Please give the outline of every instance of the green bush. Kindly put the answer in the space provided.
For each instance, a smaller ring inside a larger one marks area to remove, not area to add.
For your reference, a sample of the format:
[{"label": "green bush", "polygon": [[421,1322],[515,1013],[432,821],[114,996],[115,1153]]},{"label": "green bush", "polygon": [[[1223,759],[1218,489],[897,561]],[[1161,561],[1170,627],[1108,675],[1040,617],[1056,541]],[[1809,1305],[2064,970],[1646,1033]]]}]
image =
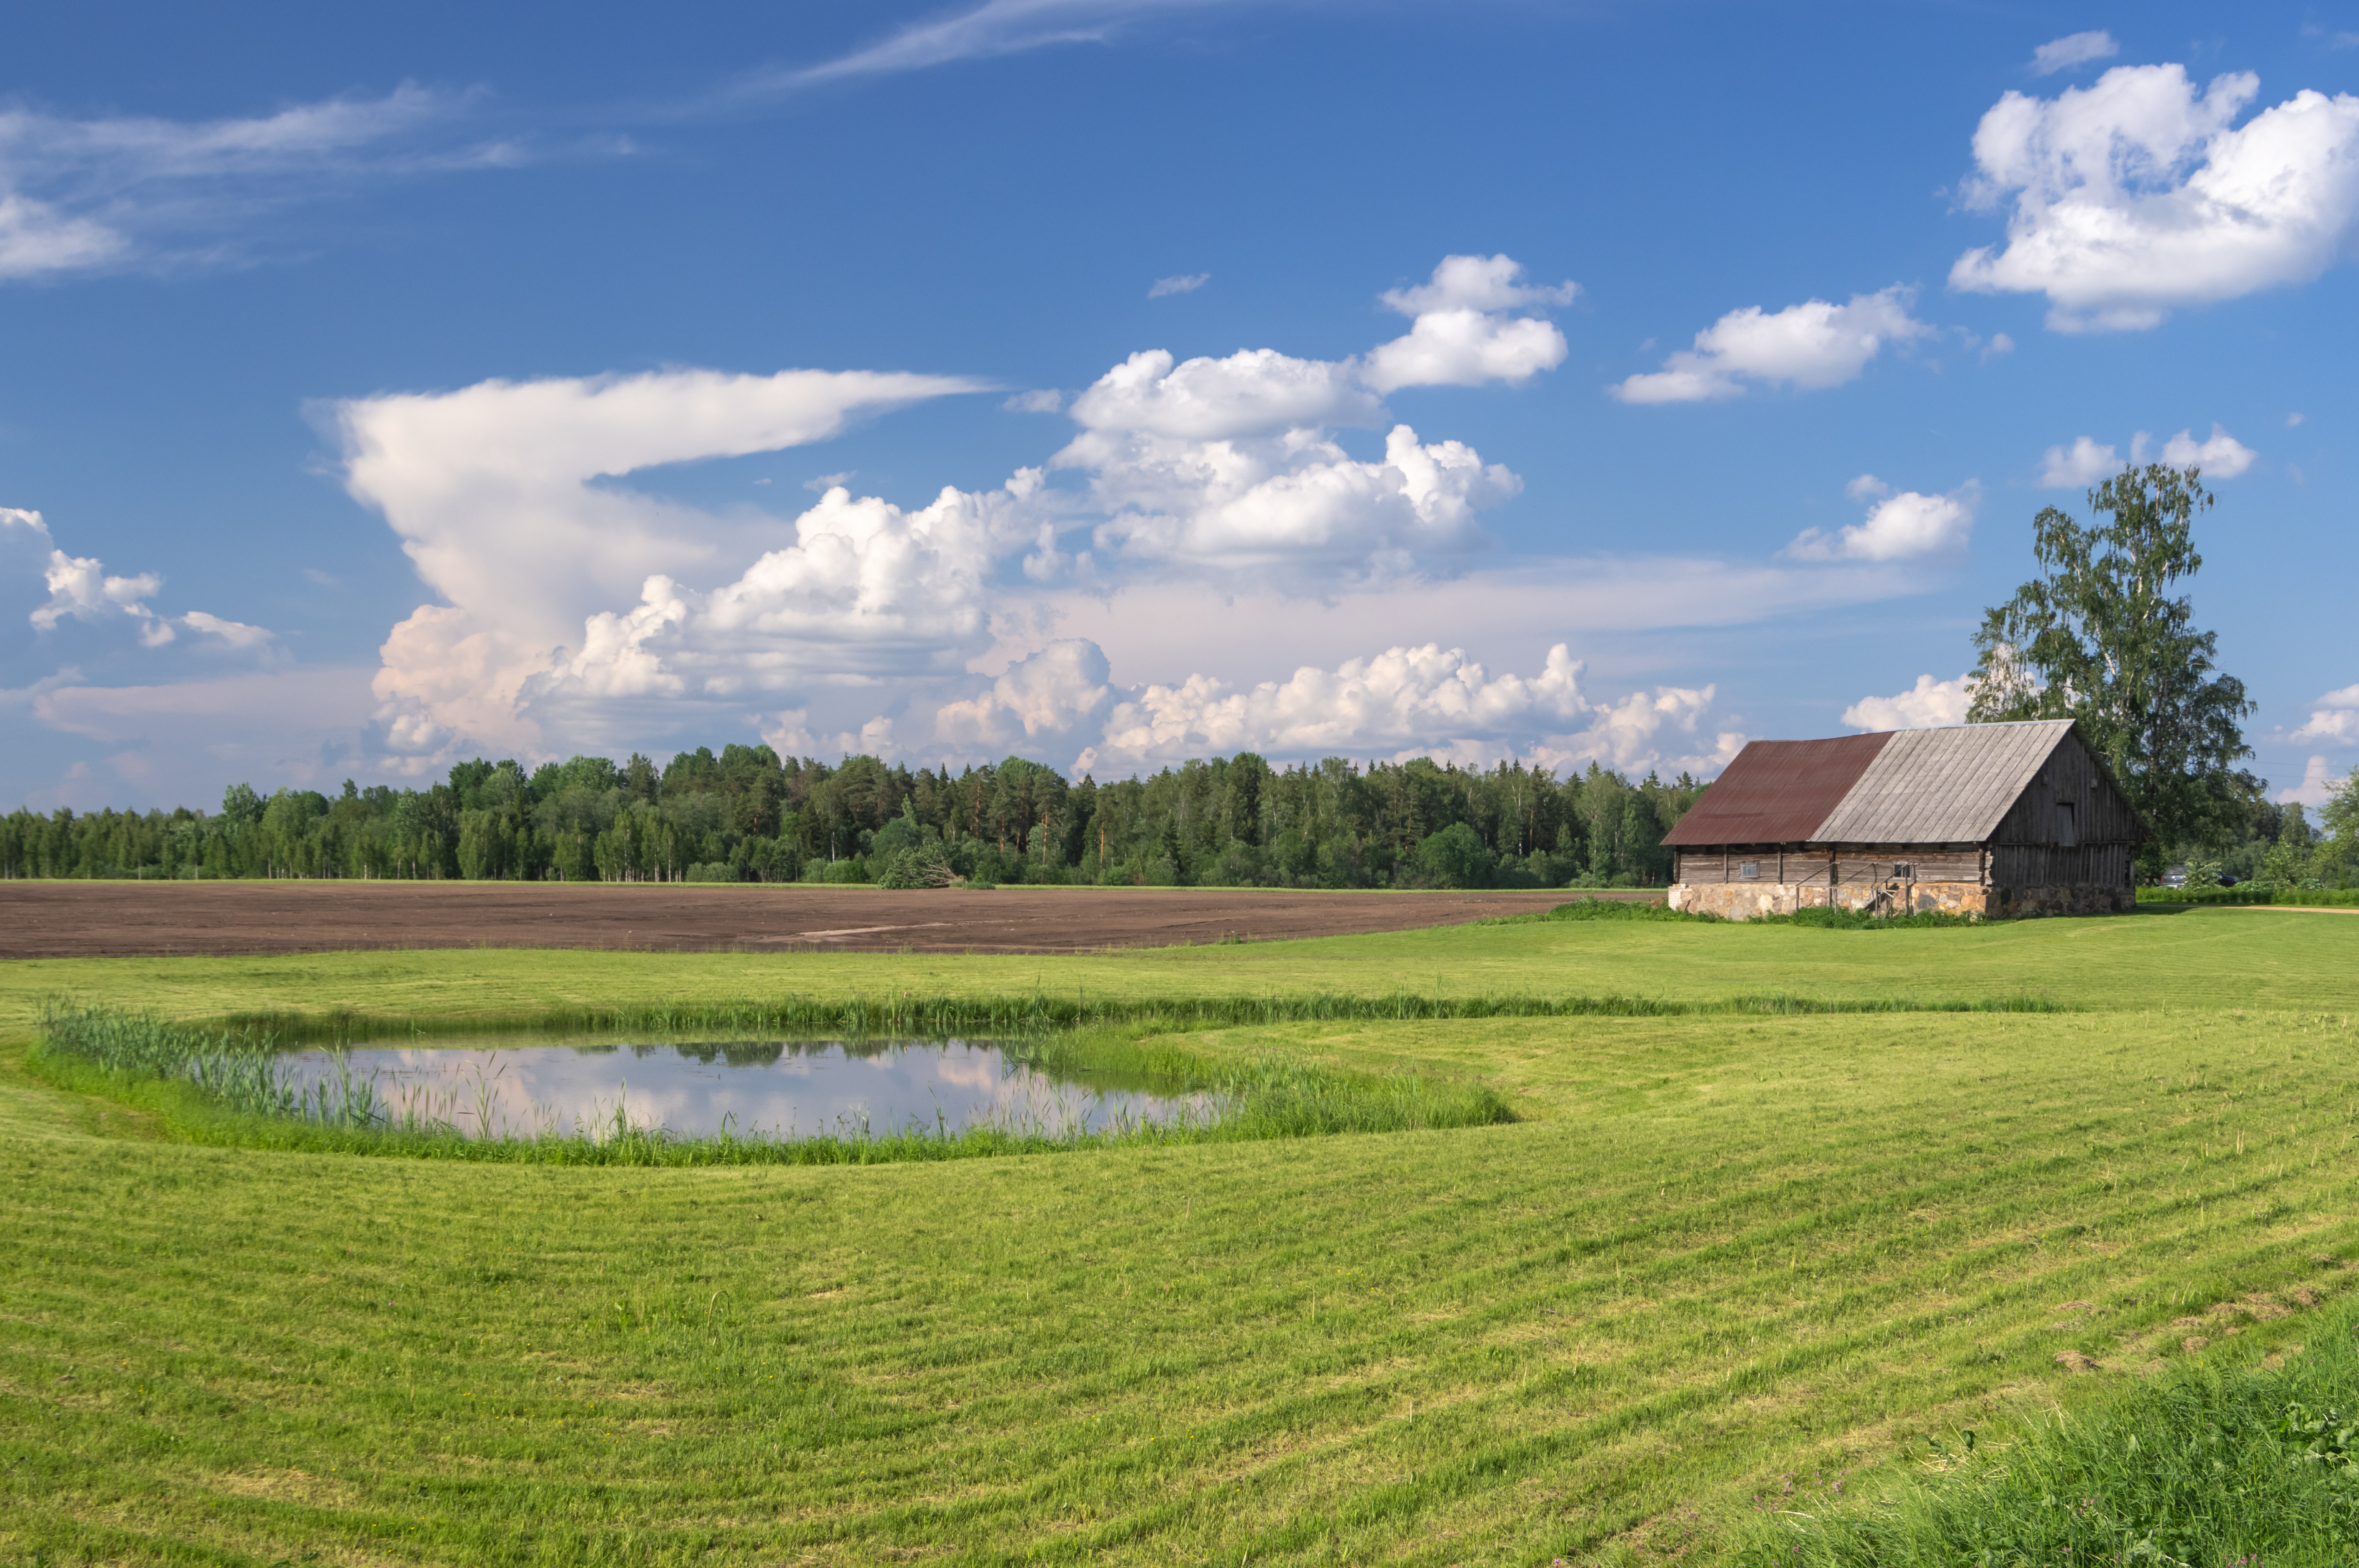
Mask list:
[{"label": "green bush", "polygon": [[1629,900],[1608,900],[1586,897],[1556,906],[1542,915],[1507,917],[1513,919],[1538,919],[1549,921],[1603,920],[1688,923],[1723,923],[1723,917],[1701,912],[1673,911],[1667,903]]},{"label": "green bush", "polygon": [[738,869],[728,862],[696,863],[688,868],[684,880],[692,883],[733,883],[742,880]]},{"label": "green bush", "polygon": [[2136,889],[2136,902],[2141,904],[2179,905],[2277,905],[2337,908],[2359,907],[2359,889],[2285,888],[2263,883],[2246,883],[2233,887],[2191,888],[2144,887]]}]

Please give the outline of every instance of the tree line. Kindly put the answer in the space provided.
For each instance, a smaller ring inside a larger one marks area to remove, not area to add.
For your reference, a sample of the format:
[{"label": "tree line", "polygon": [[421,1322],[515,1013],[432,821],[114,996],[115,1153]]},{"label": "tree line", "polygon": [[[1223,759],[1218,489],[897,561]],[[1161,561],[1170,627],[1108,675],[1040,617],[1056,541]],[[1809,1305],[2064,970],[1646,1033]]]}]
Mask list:
[{"label": "tree line", "polygon": [[1060,883],[1305,887],[1631,887],[1668,882],[1673,860],[1659,841],[1705,787],[1692,777],[1629,779],[1597,763],[1571,776],[1508,762],[1483,771],[1420,759],[1364,765],[1340,758],[1277,768],[1250,752],[1103,784],[1016,757],[952,773],[852,755],[835,765],[736,744],[677,753],[669,764],[581,756],[527,770],[515,761],[462,762],[424,790],[343,784],[341,794],[231,786],[219,810],[16,812],[0,820],[0,876],[83,878],[336,878],[674,881]]}]

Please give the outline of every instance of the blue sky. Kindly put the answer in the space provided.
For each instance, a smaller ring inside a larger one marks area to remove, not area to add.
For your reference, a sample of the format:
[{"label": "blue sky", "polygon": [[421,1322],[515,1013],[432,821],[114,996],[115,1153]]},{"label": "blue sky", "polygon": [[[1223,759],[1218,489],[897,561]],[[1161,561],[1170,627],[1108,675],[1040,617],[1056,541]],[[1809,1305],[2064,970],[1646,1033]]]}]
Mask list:
[{"label": "blue sky", "polygon": [[1712,771],[1744,741],[1952,719],[1978,614],[2028,575],[2030,519],[2135,456],[2199,458],[2215,481],[2196,607],[2260,705],[2250,733],[2274,792],[2315,801],[2359,752],[2350,443],[2359,157],[2359,8],[1299,4],[997,0],[979,7],[446,7],[325,18],[314,7],[81,5],[12,23],[0,127],[0,797],[41,806],[210,804],[230,780],[319,787],[432,777],[460,756],[649,752],[736,741],[954,763],[1016,752],[1106,775],[1234,749]]}]

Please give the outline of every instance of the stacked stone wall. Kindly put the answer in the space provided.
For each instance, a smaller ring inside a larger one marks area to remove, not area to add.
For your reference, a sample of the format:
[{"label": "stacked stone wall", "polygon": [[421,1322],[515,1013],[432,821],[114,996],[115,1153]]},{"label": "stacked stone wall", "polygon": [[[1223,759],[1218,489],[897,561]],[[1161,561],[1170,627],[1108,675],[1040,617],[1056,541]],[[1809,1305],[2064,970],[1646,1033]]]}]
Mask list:
[{"label": "stacked stone wall", "polygon": [[1741,920],[1823,907],[1862,910],[1876,907],[1879,895],[1888,895],[1895,913],[1938,913],[2024,918],[2127,913],[2135,908],[2135,892],[2131,888],[2095,884],[2030,888],[1988,888],[1978,882],[1909,882],[1892,887],[1870,883],[1781,883],[1753,881],[1724,883],[1678,883],[1669,888],[1668,903],[1672,909]]},{"label": "stacked stone wall", "polygon": [[1880,895],[1889,895],[1893,907],[1902,912],[1983,914],[1990,891],[1978,882],[1910,882],[1890,889],[1875,883],[1784,883],[1744,881],[1726,883],[1679,883],[1669,889],[1669,904],[1673,909],[1741,920],[1773,914],[1790,914],[1801,909],[1832,907],[1858,910],[1875,907]]}]

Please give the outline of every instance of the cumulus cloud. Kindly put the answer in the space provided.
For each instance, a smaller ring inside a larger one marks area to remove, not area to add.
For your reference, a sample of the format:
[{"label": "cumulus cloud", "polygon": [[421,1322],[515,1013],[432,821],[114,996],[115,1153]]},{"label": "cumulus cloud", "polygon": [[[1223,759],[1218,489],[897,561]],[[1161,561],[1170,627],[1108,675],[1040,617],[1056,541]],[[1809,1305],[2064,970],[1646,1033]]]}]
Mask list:
[{"label": "cumulus cloud", "polygon": [[2292,740],[2313,741],[2337,744],[2359,742],[2359,683],[2328,693],[2317,699],[2307,721],[2292,732]]},{"label": "cumulus cloud", "polygon": [[1843,306],[1814,298],[1773,313],[1753,306],[1732,311],[1695,336],[1693,348],[1670,354],[1662,371],[1633,375],[1610,389],[1620,401],[1641,405],[1716,400],[1743,395],[1749,384],[1785,384],[1805,390],[1826,389],[1856,379],[1884,349],[1935,334],[1936,329],[1908,315],[1914,291],[1897,284],[1874,294],[1855,295]]},{"label": "cumulus cloud", "polygon": [[[1082,475],[1082,488],[1051,486],[1032,468],[985,492],[950,489],[916,509],[833,488],[791,524],[756,512],[723,514],[670,501],[634,476],[662,466],[823,440],[858,416],[983,385],[953,377],[804,372],[755,377],[702,371],[514,383],[353,400],[325,411],[344,447],[347,489],[386,518],[439,602],[421,606],[386,639],[376,688],[386,746],[414,755],[469,741],[530,751],[560,733],[584,744],[630,716],[753,701],[819,734],[873,688],[908,701],[964,674],[992,640],[985,613],[1011,568],[1035,581],[1096,581],[1102,569],[1169,565],[1303,584],[1396,575],[1484,542],[1473,514],[1519,489],[1516,476],[1461,444],[1392,427],[1379,459],[1356,458],[1335,438],[1339,427],[1386,424],[1383,393],[1397,386],[1522,381],[1563,357],[1561,336],[1528,312],[1571,297],[1571,286],[1533,287],[1510,257],[1446,257],[1429,280],[1384,300],[1412,318],[1409,335],[1359,359],[1317,362],[1265,349],[1182,361],[1161,350],[1130,355],[1071,402],[1077,434],[1048,467]],[[1010,687],[995,696],[957,689],[944,733],[977,736],[1039,723],[1040,705]],[[1010,400],[1016,409],[1054,410],[1060,395],[1040,391]]]},{"label": "cumulus cloud", "polygon": [[170,623],[144,602],[160,590],[163,579],[158,573],[145,573],[129,577],[106,574],[103,562],[95,557],[75,557],[60,549],[52,549],[46,575],[49,600],[31,612],[30,622],[38,631],[54,631],[65,618],[94,622],[121,615],[139,627],[142,644],[152,647],[170,643],[175,635]]},{"label": "cumulus cloud", "polygon": [[225,619],[200,610],[167,616],[148,603],[161,591],[165,579],[155,571],[125,575],[109,573],[101,558],[76,557],[57,546],[45,517],[37,510],[0,507],[0,539],[38,559],[47,599],[29,612],[28,622],[38,633],[53,633],[68,622],[131,631],[143,649],[159,649],[174,643],[182,629],[212,640],[212,646],[235,651],[269,650],[277,635],[265,628]]},{"label": "cumulus cloud", "polygon": [[[767,377],[683,370],[635,376],[484,383],[451,393],[392,395],[339,404],[330,413],[344,449],[348,491],[387,519],[425,582],[450,602],[422,607],[387,638],[377,688],[389,732],[402,748],[445,744],[455,735],[525,747],[538,732],[516,707],[537,678],[562,672],[586,690],[656,691],[639,660],[665,637],[672,579],[750,555],[775,520],[725,518],[611,482],[658,465],[777,449],[825,438],[862,416],[981,386],[958,377],[788,370]],[[837,561],[838,531],[817,524],[812,547]],[[887,572],[894,551],[881,544],[874,567]],[[805,519],[840,514],[826,498]],[[845,535],[871,540],[856,524]],[[882,603],[892,590],[872,583]]]},{"label": "cumulus cloud", "polygon": [[[2233,438],[2215,421],[2209,438],[2199,443],[2192,438],[2190,430],[2183,429],[2164,444],[2160,454],[2162,462],[2178,468],[2199,467],[2207,478],[2232,479],[2249,470],[2258,454]],[[2146,437],[2141,432],[2138,444],[2142,445]]]},{"label": "cumulus cloud", "polygon": [[2028,68],[2033,75],[2045,76],[2054,74],[2094,60],[2112,58],[2120,52],[2118,44],[2106,30],[2079,32],[2038,46]]},{"label": "cumulus cloud", "polygon": [[1152,299],[1196,291],[1210,281],[1211,275],[1206,273],[1161,277],[1154,282],[1147,292],[1147,298]]},{"label": "cumulus cloud", "polygon": [[2312,755],[2308,759],[2303,778],[2299,784],[2279,792],[2276,798],[2279,803],[2299,804],[2316,809],[2325,806],[2343,784],[2344,779],[2332,774],[2324,755]]},{"label": "cumulus cloud", "polygon": [[938,739],[955,747],[977,745],[989,749],[1066,737],[1104,715],[1114,697],[1109,662],[1098,644],[1083,638],[1054,641],[1034,655],[1016,662],[984,691],[971,699],[945,703],[936,711],[935,725]]},{"label": "cumulus cloud", "polygon": [[1372,351],[1362,373],[1367,384],[1379,394],[1414,385],[1476,385],[1496,381],[1516,385],[1561,362],[1569,348],[1556,326],[1536,316],[1509,316],[1506,312],[1568,304],[1578,295],[1578,286],[1569,281],[1550,287],[1524,284],[1524,268],[1507,255],[1497,256],[1453,255],[1443,259],[1426,284],[1387,291],[1380,298],[1389,309],[1414,318],[1410,333]]},{"label": "cumulus cloud", "polygon": [[2044,456],[2038,483],[2042,488],[2061,489],[2087,488],[2114,475],[2125,466],[2113,445],[2098,445],[2091,437],[2079,436],[2069,449],[2061,445],[2049,447]]},{"label": "cumulus cloud", "polygon": [[2212,302],[2316,277],[2335,259],[2359,212],[2359,98],[2306,91],[2236,126],[2259,91],[2252,73],[2223,74],[2199,91],[2180,64],[2113,68],[2090,87],[2070,89],[2049,101],[2010,91],[1984,116],[1972,141],[1976,170],[1964,190],[1969,206],[1988,211],[2008,204],[2006,244],[1968,251],[1951,268],[1951,287],[1968,291],[2042,293],[2050,300],[2049,327],[2066,331],[2150,329],[2176,306]]},{"label": "cumulus cloud", "polygon": [[2038,483],[2044,489],[2088,488],[2122,471],[2125,467],[2143,464],[2153,458],[2176,468],[2199,467],[2207,478],[2221,480],[2235,478],[2249,470],[2258,454],[2234,438],[2215,422],[2209,438],[2197,442],[2190,429],[2183,429],[2155,450],[2150,434],[2141,430],[2133,437],[2130,457],[2125,463],[2114,445],[2101,445],[2088,436],[2078,437],[2070,448],[2053,445],[2044,454]]},{"label": "cumulus cloud", "polygon": [[1071,416],[1087,429],[1204,442],[1301,428],[1375,424],[1383,416],[1381,400],[1361,382],[1353,362],[1301,360],[1267,349],[1238,351],[1223,359],[1194,358],[1180,363],[1166,350],[1136,351],[1076,397]]},{"label": "cumulus cloud", "polygon": [[1212,570],[1277,569],[1360,579],[1408,571],[1423,557],[1465,552],[1484,543],[1473,514],[1517,492],[1521,481],[1460,442],[1423,443],[1408,425],[1390,428],[1382,461],[1356,460],[1332,438],[1336,427],[1382,424],[1385,394],[1412,385],[1517,384],[1562,360],[1567,346],[1554,325],[1534,316],[1510,314],[1571,299],[1575,285],[1530,286],[1509,256],[1447,256],[1425,283],[1384,294],[1386,307],[1412,318],[1411,331],[1353,360],[1314,362],[1260,349],[1178,362],[1165,350],[1135,353],[1076,398],[1070,412],[1084,430],[1050,461],[1052,469],[1086,471],[1093,502],[1109,519],[1095,528],[1097,547],[1117,558],[1176,563]]},{"label": "cumulus cloud", "polygon": [[1388,432],[1382,461],[1356,461],[1332,440],[1295,431],[1275,440],[1188,443],[1145,437],[1080,438],[1057,458],[1059,465],[1089,467],[1093,496],[1115,515],[1095,530],[1100,546],[1124,557],[1226,570],[1251,568],[1321,569],[1348,579],[1408,572],[1419,557],[1465,552],[1484,543],[1473,514],[1516,494],[1521,481],[1502,465],[1484,465],[1476,450],[1454,440],[1423,445],[1410,427],[1400,424]]},{"label": "cumulus cloud", "polygon": [[1832,533],[1815,528],[1803,530],[1783,552],[1792,558],[1815,561],[1894,561],[1962,551],[1966,546],[1980,497],[1979,485],[1972,481],[1944,496],[1910,492],[1894,492],[1874,475],[1862,475],[1845,488],[1854,500],[1874,501],[1865,520]]},{"label": "cumulus cloud", "polygon": [[1845,709],[1841,719],[1845,725],[1866,732],[1950,726],[1964,724],[1973,696],[1971,674],[1942,681],[1928,674],[1919,676],[1912,688],[1891,696],[1868,696]]},{"label": "cumulus cloud", "polygon": [[1336,755],[1363,758],[1432,755],[1474,764],[1516,756],[1549,767],[1576,767],[1594,759],[1619,767],[1717,767],[1744,743],[1741,732],[1700,728],[1712,708],[1713,688],[1659,687],[1596,704],[1581,690],[1582,666],[1561,643],[1550,649],[1538,675],[1494,675],[1459,648],[1397,646],[1330,668],[1306,665],[1287,679],[1246,686],[1204,676],[1125,690],[1113,685],[1103,654],[1093,642],[1068,640],[1023,662],[973,700],[943,705],[936,727],[943,740],[989,748],[1048,735],[1089,740],[1072,764],[1076,772],[1129,772],[1213,753],[1252,750],[1284,762]]}]

